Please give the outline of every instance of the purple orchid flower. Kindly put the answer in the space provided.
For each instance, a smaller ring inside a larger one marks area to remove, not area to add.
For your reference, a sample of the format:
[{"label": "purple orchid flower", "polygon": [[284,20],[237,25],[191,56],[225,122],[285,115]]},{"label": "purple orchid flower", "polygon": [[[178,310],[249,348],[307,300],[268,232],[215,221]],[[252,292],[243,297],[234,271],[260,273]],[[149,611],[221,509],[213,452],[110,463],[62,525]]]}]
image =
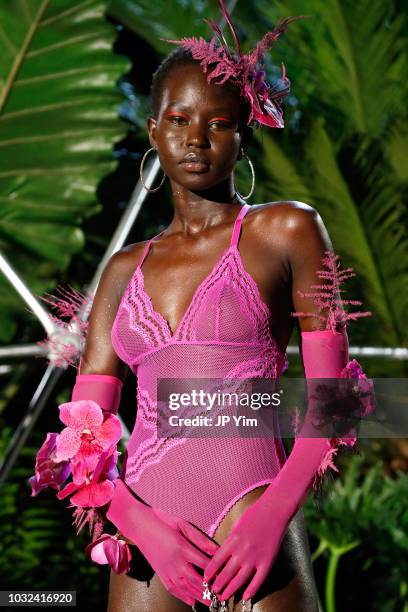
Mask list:
[{"label": "purple orchid flower", "polygon": [[35,464],[35,474],[28,480],[32,491],[31,496],[34,497],[41,491],[49,487],[59,490],[61,486],[71,473],[71,467],[69,461],[63,460],[58,460],[56,456],[56,441],[58,437],[57,433],[48,432],[45,441],[37,453]]}]

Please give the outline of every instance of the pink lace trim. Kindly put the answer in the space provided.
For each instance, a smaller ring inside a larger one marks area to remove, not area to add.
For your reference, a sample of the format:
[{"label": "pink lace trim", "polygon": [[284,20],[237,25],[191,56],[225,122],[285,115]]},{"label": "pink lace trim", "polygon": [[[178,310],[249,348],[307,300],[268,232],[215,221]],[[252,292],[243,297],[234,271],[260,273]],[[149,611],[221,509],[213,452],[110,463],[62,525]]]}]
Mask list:
[{"label": "pink lace trim", "polygon": [[257,488],[267,484],[271,484],[276,476],[274,478],[270,478],[259,481],[250,485],[238,494],[231,500],[228,503],[223,509],[214,522],[210,527],[207,533],[212,538],[217,529],[222,521],[228,513],[244,496],[252,491]]}]

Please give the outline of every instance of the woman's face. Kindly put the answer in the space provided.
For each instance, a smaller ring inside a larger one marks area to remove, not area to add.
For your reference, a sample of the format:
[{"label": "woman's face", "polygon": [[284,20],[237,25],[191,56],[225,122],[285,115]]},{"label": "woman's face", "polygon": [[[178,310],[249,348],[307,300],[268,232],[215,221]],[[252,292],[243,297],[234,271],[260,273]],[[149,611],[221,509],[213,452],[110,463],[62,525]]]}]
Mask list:
[{"label": "woman's face", "polygon": [[[161,103],[157,118],[149,117],[148,122],[149,136],[151,145],[157,148],[161,165],[166,175],[173,181],[184,188],[194,191],[210,189],[230,177],[239,154],[242,137],[240,126],[242,108],[239,93],[229,86],[213,84],[208,84],[206,76],[199,65],[191,64],[173,69],[165,81],[162,93]],[[196,155],[201,162],[185,163],[184,158],[188,153]]]}]

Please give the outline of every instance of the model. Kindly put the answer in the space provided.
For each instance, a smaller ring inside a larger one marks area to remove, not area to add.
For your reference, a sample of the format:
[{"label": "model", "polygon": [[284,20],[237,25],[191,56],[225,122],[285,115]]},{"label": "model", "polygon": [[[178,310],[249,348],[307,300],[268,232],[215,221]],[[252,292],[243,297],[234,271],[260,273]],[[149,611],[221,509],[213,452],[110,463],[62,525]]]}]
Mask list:
[{"label": "model", "polygon": [[[41,457],[53,462],[53,485],[61,500],[70,494],[78,526],[93,521],[93,540],[86,550],[95,561],[112,565],[108,608],[110,612],[186,611],[190,609],[251,610],[258,612],[318,612],[318,601],[301,507],[315,481],[329,468],[340,445],[354,445],[356,437],[298,436],[288,458],[279,435],[273,436],[217,436],[201,427],[201,435],[187,435],[183,425],[165,437],[158,430],[158,378],[244,380],[258,378],[277,379],[287,367],[286,349],[296,321],[299,325],[302,360],[306,378],[365,377],[357,361],[348,362],[347,319],[338,291],[339,271],[330,239],[318,211],[306,204],[292,200],[249,205],[235,188],[233,172],[238,160],[250,161],[246,153],[255,125],[283,128],[280,100],[289,90],[289,82],[283,69],[282,88],[273,90],[264,80],[261,59],[293,18],[281,21],[248,55],[242,54],[236,32],[221,0],[220,4],[234,38],[235,50],[231,50],[214,22],[210,23],[220,43],[184,38],[158,68],[152,80],[152,113],[147,122],[151,150],[157,151],[164,174],[170,181],[174,211],[170,226],[146,242],[129,245],[113,255],[104,269],[93,304],[84,349],[71,401],[60,407],[60,416],[66,427],[60,434],[49,434],[37,461],[33,491],[40,491]],[[122,385],[129,369],[137,376],[137,414],[120,475],[116,468],[120,424],[116,416]],[[311,299],[307,292],[317,281],[325,263],[332,282],[330,300]],[[110,521],[118,530],[115,534],[103,533],[103,523]],[[70,473],[74,481],[59,490]],[[367,313],[353,313],[354,319]]]}]

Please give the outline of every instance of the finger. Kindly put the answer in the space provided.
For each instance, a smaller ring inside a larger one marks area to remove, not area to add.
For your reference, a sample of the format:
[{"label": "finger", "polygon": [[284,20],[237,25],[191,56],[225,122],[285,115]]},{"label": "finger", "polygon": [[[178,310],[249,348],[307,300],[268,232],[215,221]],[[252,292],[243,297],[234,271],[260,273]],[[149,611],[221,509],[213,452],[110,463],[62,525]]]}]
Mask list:
[{"label": "finger", "polygon": [[179,524],[180,531],[200,549],[209,555],[213,555],[219,549],[219,545],[201,532],[197,528],[186,521],[181,521]]},{"label": "finger", "polygon": [[190,582],[201,594],[204,590],[202,577],[193,566],[188,562],[183,568],[182,576],[187,578]]},{"label": "finger", "polygon": [[260,570],[258,569],[254,577],[250,583],[246,588],[242,597],[244,600],[248,600],[254,597],[264,581],[266,577],[268,572],[264,570]]},{"label": "finger", "polygon": [[207,582],[211,581],[216,573],[218,573],[222,566],[227,562],[231,555],[231,548],[225,540],[222,546],[221,546],[209,562],[205,569],[204,576],[204,580]]},{"label": "finger", "polygon": [[232,579],[238,572],[241,568],[240,564],[231,558],[229,562],[225,565],[219,574],[217,574],[215,580],[213,584],[212,589],[217,595],[223,591],[225,587],[229,584]]},{"label": "finger", "polygon": [[[208,564],[211,560],[208,556],[198,549],[188,540],[187,541],[181,533],[179,537],[183,538],[183,551],[186,559],[191,563],[203,569],[207,568]],[[188,544],[185,543],[188,542]]]},{"label": "finger", "polygon": [[179,580],[180,586],[186,590],[190,596],[194,597],[194,599],[205,602],[203,599],[203,595],[204,589],[202,585],[198,587],[191,583],[189,579],[186,575],[182,575]]},{"label": "finger", "polygon": [[[255,570],[249,566],[247,567],[242,567],[223,591],[223,592],[219,594],[218,598],[224,600],[228,599],[245,584],[248,580],[253,574]],[[249,597],[243,597],[244,600],[249,599]]]}]

